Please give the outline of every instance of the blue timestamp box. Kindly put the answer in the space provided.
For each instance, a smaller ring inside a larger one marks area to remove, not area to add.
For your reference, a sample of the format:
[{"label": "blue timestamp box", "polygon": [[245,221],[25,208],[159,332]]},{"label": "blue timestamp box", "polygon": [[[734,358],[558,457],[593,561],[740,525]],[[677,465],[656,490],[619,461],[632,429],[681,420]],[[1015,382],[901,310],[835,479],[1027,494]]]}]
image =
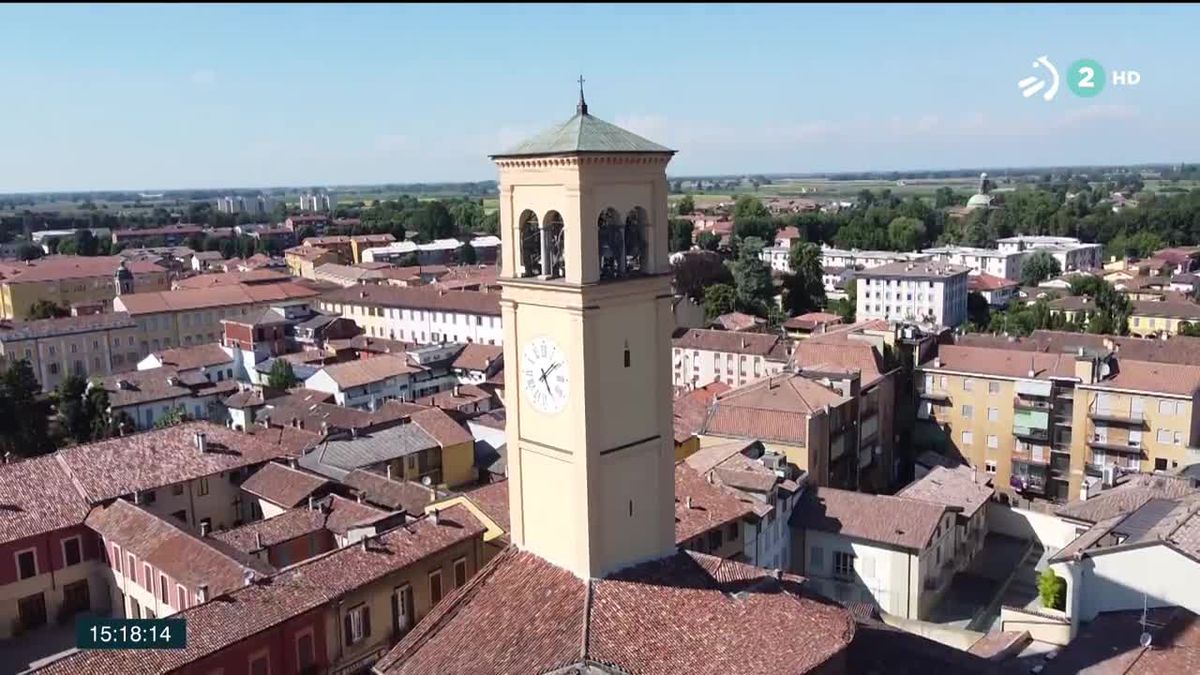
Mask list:
[{"label": "blue timestamp box", "polygon": [[125,619],[93,617],[79,618],[76,624],[76,647],[81,650],[93,649],[182,649],[186,647],[186,618],[140,619]]}]

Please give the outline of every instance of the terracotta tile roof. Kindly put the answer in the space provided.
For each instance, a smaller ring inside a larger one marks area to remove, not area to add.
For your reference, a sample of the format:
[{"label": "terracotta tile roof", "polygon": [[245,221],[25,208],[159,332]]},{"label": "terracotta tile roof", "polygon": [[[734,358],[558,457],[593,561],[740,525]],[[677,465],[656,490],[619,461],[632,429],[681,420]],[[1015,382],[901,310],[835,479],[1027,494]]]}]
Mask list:
[{"label": "terracotta tile roof", "polygon": [[265,269],[258,269],[241,272],[205,273],[174,281],[174,288],[178,290],[193,289],[208,289],[216,287],[243,284],[256,284],[288,282],[292,277],[281,272]]},{"label": "terracotta tile roof", "polygon": [[878,352],[868,343],[848,340],[840,341],[823,341],[818,337],[800,341],[796,346],[792,356],[791,366],[819,371],[825,368],[841,369],[848,372],[859,371],[862,387],[868,387],[882,379],[884,366]]},{"label": "terracotta tile roof", "polygon": [[675,468],[675,535],[677,544],[681,545],[694,537],[753,515],[752,507],[730,492],[708,482],[703,475],[685,464],[677,464]]},{"label": "terracotta tile roof", "polygon": [[493,316],[500,317],[499,294],[466,290],[458,291],[447,291],[429,287],[403,287],[391,285],[369,285],[353,287],[331,292],[323,298],[325,302],[339,304],[417,309]]},{"label": "terracotta tile roof", "polygon": [[584,580],[535,556],[509,546],[467,584],[447,598],[374,667],[382,675],[429,673],[520,673],[547,672],[578,664],[590,664],[610,670],[651,675],[686,673],[721,673],[731,675],[771,672],[805,673],[815,671],[846,650],[854,634],[854,623],[848,611],[806,593],[799,578],[787,575],[777,580],[766,571],[736,562],[686,552],[626,569],[602,579]]},{"label": "terracotta tile roof", "polygon": [[938,261],[915,261],[907,262],[901,261],[886,264],[856,272],[859,277],[872,278],[942,279],[968,274],[971,268]]},{"label": "terracotta tile roof", "polygon": [[220,598],[189,609],[176,616],[188,620],[187,648],[179,650],[93,650],[78,652],[49,666],[41,672],[47,675],[109,675],[116,673],[165,674],[236,644],[283,622],[329,603],[388,575],[425,560],[458,543],[483,536],[485,527],[464,508],[454,507],[441,512],[437,524],[429,517],[388,531],[371,540],[366,548],[356,545],[332,551],[291,567],[273,576],[268,583],[258,583],[235,590]]},{"label": "terracotta tile roof", "polygon": [[329,403],[314,403],[308,404],[289,402],[273,407],[259,418],[274,426],[297,428],[319,435],[333,430],[364,429],[371,427],[376,423],[372,413]]},{"label": "terracotta tile roof", "polygon": [[475,442],[473,436],[464,428],[439,408],[431,408],[411,414],[411,421],[437,442],[443,448],[458,444]]},{"label": "terracotta tile roof", "polygon": [[988,476],[976,473],[975,477],[980,481],[973,480],[972,469],[965,466],[950,468],[936,466],[920,479],[910,484],[895,495],[899,497],[910,498],[962,509],[962,515],[967,518],[974,516],[977,511],[984,506],[994,493],[994,489],[985,483]]},{"label": "terracotta tile roof", "polygon": [[367,504],[344,498],[332,493],[324,499],[321,506],[328,509],[325,528],[339,535],[344,535],[350,528],[378,521],[390,515],[390,513]]},{"label": "terracotta tile roof", "polygon": [[702,434],[741,438],[751,438],[803,445],[807,440],[807,420],[810,415],[827,407],[837,407],[848,400],[838,393],[802,376],[785,374],[766,378],[730,391],[717,397],[702,430]]},{"label": "terracotta tile roof", "polygon": [[241,433],[255,437],[276,445],[280,448],[281,456],[294,457],[300,456],[309,449],[319,444],[322,438],[319,432],[313,432],[289,428],[276,427],[268,428],[257,425],[252,425]]},{"label": "terracotta tile roof", "polygon": [[231,363],[234,359],[221,345],[213,343],[187,347],[176,348],[154,353],[165,367],[173,367],[181,371]]},{"label": "terracotta tile roof", "polygon": [[783,327],[787,329],[812,331],[823,325],[837,325],[843,323],[843,318],[839,315],[822,312],[812,312],[790,318],[784,322]]},{"label": "terracotta tile roof", "polygon": [[762,319],[752,315],[740,312],[731,312],[717,317],[713,323],[718,324],[722,330],[731,331],[744,331],[753,329],[765,323]]},{"label": "terracotta tile roof", "polygon": [[508,484],[507,479],[492,482],[464,493],[467,498],[473,503],[490,519],[504,530],[506,539],[511,528],[510,521],[510,509],[508,495]]},{"label": "terracotta tile roof", "polygon": [[6,543],[59,529],[82,524],[88,512],[88,504],[81,489],[77,488],[53,454],[0,465],[0,543]]},{"label": "terracotta tile roof", "polygon": [[108,392],[111,406],[115,409],[145,403],[189,397],[216,397],[220,400],[238,391],[238,383],[231,379],[215,382],[207,381],[195,371],[181,374],[176,368],[165,367],[138,371],[131,371],[106,377],[100,380],[100,386]]},{"label": "terracotta tile roof", "polygon": [[498,362],[503,360],[503,347],[499,345],[486,345],[478,343],[469,343],[464,348],[455,358],[452,364],[453,368],[466,370],[483,371]]},{"label": "terracotta tile roof", "polygon": [[314,262],[324,259],[331,259],[332,254],[328,251],[315,246],[300,245],[283,250],[285,258],[290,257],[300,258],[307,261]]},{"label": "terracotta tile roof", "polygon": [[1144,362],[1127,359],[1119,359],[1116,366],[1116,372],[1112,377],[1089,386],[1102,389],[1108,388],[1180,395],[1191,397],[1200,389],[1200,365],[1169,364]]},{"label": "terracotta tile roof", "polygon": [[39,338],[61,336],[98,331],[123,329],[136,327],[136,323],[126,314],[103,313],[99,314],[43,319],[20,322],[0,321],[0,343]]},{"label": "terracotta tile roof", "polygon": [[435,407],[448,411],[455,411],[472,412],[463,408],[471,408],[475,404],[490,400],[491,393],[475,385],[465,384],[457,386],[457,395],[454,389],[447,390],[419,398],[414,402],[420,405]]},{"label": "terracotta tile roof", "polygon": [[406,356],[390,354],[386,354],[375,357],[340,363],[327,366],[321,370],[330,376],[343,390],[385,380],[396,376],[420,372],[424,370],[418,366],[410,365]]},{"label": "terracotta tile roof", "polygon": [[700,350],[761,356],[773,360],[783,361],[787,359],[789,342],[777,335],[701,329],[686,329],[677,333],[672,342],[672,347],[678,349]]},{"label": "terracotta tile roof", "polygon": [[251,494],[265,499],[284,508],[290,508],[300,505],[311,495],[332,483],[324,477],[301,470],[292,468],[276,462],[268,462],[241,484],[241,489]]},{"label": "terracotta tile roof", "polygon": [[992,291],[1007,288],[1014,288],[1018,286],[1017,282],[985,273],[968,276],[968,289],[971,291]]},{"label": "terracotta tile roof", "polygon": [[748,448],[757,444],[758,440],[735,440],[722,443],[703,446],[684,460],[686,464],[702,474],[710,471],[735,456],[740,454]]},{"label": "terracotta tile roof", "polygon": [[[56,459],[65,466],[93,503],[99,501],[261,463],[287,455],[288,451],[267,435],[261,437],[238,432],[209,422],[192,422],[70,448],[56,452]],[[193,435],[198,432],[206,433],[208,451],[202,453],[196,446]]]},{"label": "terracotta tile roof", "polygon": [[674,437],[676,443],[680,443],[700,432],[707,417],[710,406],[716,396],[730,390],[730,386],[719,381],[714,382],[681,395],[675,398],[673,404],[673,415]]},{"label": "terracotta tile roof", "polygon": [[1078,635],[1066,646],[1058,650],[1054,659],[1046,661],[1042,675],[1159,675],[1200,672],[1200,619],[1192,612],[1181,607],[1149,608],[1146,619],[1151,635],[1151,648],[1142,647],[1138,640],[1145,630],[1142,624],[1142,609],[1101,613],[1092,621],[1081,628]]},{"label": "terracotta tile roof", "polygon": [[1135,474],[1116,486],[1086,500],[1073,502],[1055,509],[1055,513],[1061,517],[1083,522],[1094,523],[1133,512],[1151,499],[1179,499],[1200,494],[1192,479],[1186,477],[1157,474]]},{"label": "terracotta tile roof", "polygon": [[984,635],[970,646],[968,653],[985,659],[1002,658],[1006,655],[1012,654],[1014,649],[1019,650],[1029,643],[1032,639],[1028,631],[995,631]]},{"label": "terracotta tile roof", "polygon": [[164,519],[122,499],[117,499],[107,505],[94,508],[86,519],[87,526],[107,539],[120,545],[122,550],[134,553],[140,562],[149,563],[155,570],[165,572],[172,580],[192,589],[207,583],[213,596],[231,591],[243,586],[245,573],[250,570],[256,574],[271,573],[273,569],[213,540],[198,537],[183,529],[169,519]]},{"label": "terracotta tile roof", "polygon": [[1188,301],[1180,301],[1164,300],[1162,301],[1136,301],[1132,302],[1131,316],[1160,317],[1182,319],[1193,321],[1200,319],[1200,304]]},{"label": "terracotta tile roof", "polygon": [[957,345],[944,345],[939,348],[940,367],[933,360],[920,365],[920,370],[936,372],[940,370],[1022,379],[1029,378],[1029,371],[1033,370],[1033,379],[1074,378],[1075,355],[1059,353],[1021,352],[997,348],[972,347]]},{"label": "terracotta tile roof", "polygon": [[220,307],[235,307],[249,304],[308,299],[318,295],[316,291],[294,282],[255,285],[238,284],[198,289],[190,289],[122,295],[114,300],[115,305],[133,316],[178,311]]},{"label": "terracotta tile roof", "polygon": [[434,490],[412,481],[393,480],[384,475],[363,469],[356,469],[349,472],[341,481],[359,492],[365,501],[395,510],[402,510],[412,516],[419,516],[425,512],[425,507],[433,501],[436,495]]},{"label": "terracotta tile roof", "polygon": [[1118,358],[1152,362],[1189,364],[1200,363],[1200,337],[1174,336],[1164,339],[1124,337],[1042,330],[1036,330],[1029,337],[1008,339],[998,336],[971,334],[960,336],[956,339],[957,344],[968,346],[982,346],[1002,348],[1017,351],[1040,351],[1050,353],[1076,352],[1080,346],[1090,351],[1106,352],[1111,350]]},{"label": "terracotta tile roof", "polygon": [[251,389],[239,392],[227,398],[221,403],[230,409],[244,409],[258,407],[264,405],[266,401],[261,391]]},{"label": "terracotta tile roof", "polygon": [[914,550],[921,550],[930,542],[942,516],[950,507],[915,499],[860,493],[824,487],[806,492],[794,509],[791,519],[791,526],[821,531]]},{"label": "terracotta tile roof", "polygon": [[[55,255],[25,262],[0,262],[0,282],[18,284],[23,283],[101,277],[111,280],[124,258],[118,256],[61,256]],[[125,263],[128,270],[135,275],[135,287],[137,276],[143,274],[166,274],[166,270],[152,263],[139,261]]]}]

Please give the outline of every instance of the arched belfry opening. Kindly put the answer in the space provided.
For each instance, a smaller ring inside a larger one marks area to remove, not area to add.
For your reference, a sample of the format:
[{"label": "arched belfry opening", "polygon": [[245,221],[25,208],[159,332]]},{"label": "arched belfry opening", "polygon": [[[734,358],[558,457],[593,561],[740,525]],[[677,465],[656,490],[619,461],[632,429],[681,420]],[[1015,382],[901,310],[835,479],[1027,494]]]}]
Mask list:
[{"label": "arched belfry opening", "polygon": [[625,275],[625,250],[624,225],[619,213],[614,208],[608,207],[600,213],[597,223],[597,229],[600,276],[601,280],[618,278]]},{"label": "arched belfry opening", "polygon": [[520,214],[519,223],[520,258],[521,265],[520,277],[532,277],[541,274],[542,264],[542,239],[540,225],[536,214],[528,209]]},{"label": "arched belfry opening", "polygon": [[565,231],[563,218],[558,212],[552,210],[545,214],[543,221],[543,229],[542,238],[543,244],[542,267],[542,274],[547,278],[561,278],[565,276]]},{"label": "arched belfry opening", "polygon": [[634,275],[642,273],[646,255],[646,249],[649,238],[649,224],[646,210],[639,206],[633,208],[626,216],[623,235],[625,262],[625,275]]}]

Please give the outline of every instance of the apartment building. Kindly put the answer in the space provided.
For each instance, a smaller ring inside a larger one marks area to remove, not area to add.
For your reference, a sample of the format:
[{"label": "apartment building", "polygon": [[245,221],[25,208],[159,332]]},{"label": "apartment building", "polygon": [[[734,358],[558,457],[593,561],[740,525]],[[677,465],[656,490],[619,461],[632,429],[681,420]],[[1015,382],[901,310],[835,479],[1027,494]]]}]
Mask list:
[{"label": "apartment building", "polygon": [[792,516],[793,542],[793,569],[824,595],[844,603],[867,603],[891,615],[924,621],[948,588],[956,568],[956,510],[944,504],[896,496],[872,495],[824,487],[806,491]]},{"label": "apartment building", "polygon": [[1172,300],[1146,301],[1133,301],[1128,322],[1128,330],[1131,335],[1142,337],[1155,337],[1179,335],[1182,323],[1193,325],[1200,323],[1200,304],[1184,300]]},{"label": "apartment building", "polygon": [[352,320],[369,336],[423,343],[454,342],[502,345],[503,337],[498,294],[470,291],[450,291],[427,287],[400,287],[388,285],[373,285],[350,288],[325,294],[318,303],[323,311],[335,313]]},{"label": "apartment building", "polygon": [[175,246],[185,243],[191,236],[205,236],[213,233],[207,232],[202,225],[179,224],[162,227],[135,229],[113,230],[111,238],[113,244],[124,244],[131,247],[136,247],[152,245],[165,246]]},{"label": "apartment building", "polygon": [[855,249],[845,250],[832,247],[823,244],[821,248],[821,261],[823,266],[834,268],[846,268],[869,269],[897,263],[911,263],[930,260],[930,256],[923,253],[886,251],[859,250]]},{"label": "apartment building", "polygon": [[[378,246],[366,249],[362,255],[362,261],[377,262],[398,263],[410,255],[415,255],[420,265],[440,265],[458,262],[458,252],[464,242],[457,239],[447,238],[421,244],[409,241],[391,243],[385,246]],[[475,236],[468,241],[475,250],[477,262],[484,264],[493,264],[497,259],[500,247],[500,239],[494,235]]]},{"label": "apartment building", "polygon": [[325,553],[276,573],[252,577],[249,583],[227,593],[216,603],[212,589],[178,615],[187,621],[189,641],[183,650],[90,650],[72,653],[41,670],[48,675],[88,672],[141,672],[252,673],[365,672],[398,640],[402,638],[446,596],[469,581],[482,565],[484,526],[464,508],[452,507],[410,523],[369,535],[354,545]]},{"label": "apartment building", "polygon": [[968,291],[980,294],[987,302],[990,307],[1001,308],[1006,307],[1019,296],[1019,284],[1015,281],[999,277],[986,273],[970,275],[968,281]]},{"label": "apartment building", "polygon": [[1083,243],[1078,238],[1069,237],[1018,235],[997,240],[998,251],[1008,253],[1045,251],[1051,254],[1059,263],[1063,272],[1095,269],[1103,267],[1103,245],[1093,243]]},{"label": "apartment building", "polygon": [[993,477],[996,488],[1030,497],[1064,501],[1075,499],[1088,476],[1100,477],[1113,470],[1161,471],[1177,469],[1188,463],[1189,449],[1196,446],[1200,427],[1194,404],[1200,392],[1200,367],[1189,363],[1164,363],[1126,358],[1112,350],[1080,347],[1068,352],[1027,351],[1025,344],[1015,342],[996,346],[942,345],[937,357],[917,367],[919,432],[929,443],[957,453],[971,465]]},{"label": "apartment building", "polygon": [[713,382],[723,382],[731,386],[741,386],[784,371],[791,354],[791,342],[777,335],[705,329],[683,329],[672,339],[672,382],[675,387],[703,387]]},{"label": "apartment building", "polygon": [[930,256],[930,260],[969,268],[972,275],[985,274],[1013,281],[1020,279],[1022,263],[1027,253],[1019,250],[1006,250],[959,246],[946,246],[924,249],[920,253]]},{"label": "apartment building", "polygon": [[70,375],[77,374],[86,377],[102,377],[134,369],[139,356],[137,323],[126,314],[98,314],[20,322],[0,322],[0,368],[20,360],[28,360],[44,392],[51,391]]},{"label": "apartment building", "polygon": [[315,271],[317,267],[329,263],[334,263],[338,261],[337,253],[318,247],[301,245],[289,248],[284,251],[284,258],[290,274],[294,276],[309,279],[315,279]]},{"label": "apartment building", "polygon": [[169,288],[168,270],[146,261],[125,262],[120,256],[83,257],[79,256],[48,256],[40,259],[24,262],[0,262],[0,319],[21,320],[28,318],[32,305],[39,301],[47,301],[68,308],[78,305],[99,305],[106,309],[112,308],[114,298],[118,295],[133,292],[148,292],[163,291]]},{"label": "apartment building", "polygon": [[892,263],[856,272],[857,294],[857,319],[862,320],[881,319],[893,322],[902,321],[920,321],[948,327],[956,327],[967,320],[968,267],[934,262],[912,262],[908,263]]},{"label": "apartment building", "polygon": [[371,358],[325,366],[305,380],[305,388],[332,394],[336,404],[356,409],[374,411],[389,400],[413,400],[416,396],[411,375],[423,372],[421,367],[410,363],[406,355],[387,354]]},{"label": "apartment building", "polygon": [[197,344],[218,342],[223,336],[222,319],[243,319],[261,312],[273,305],[305,304],[318,295],[318,291],[290,282],[283,283],[226,285],[205,289],[192,289],[125,295],[114,301],[114,310],[126,313],[137,322],[140,334],[140,354],[144,356],[153,351]]},{"label": "apartment building", "polygon": [[308,237],[301,243],[301,247],[321,249],[335,255],[339,263],[348,265],[364,262],[363,252],[374,247],[385,246],[395,241],[394,236],[388,233],[365,235],[339,235],[312,237]]}]

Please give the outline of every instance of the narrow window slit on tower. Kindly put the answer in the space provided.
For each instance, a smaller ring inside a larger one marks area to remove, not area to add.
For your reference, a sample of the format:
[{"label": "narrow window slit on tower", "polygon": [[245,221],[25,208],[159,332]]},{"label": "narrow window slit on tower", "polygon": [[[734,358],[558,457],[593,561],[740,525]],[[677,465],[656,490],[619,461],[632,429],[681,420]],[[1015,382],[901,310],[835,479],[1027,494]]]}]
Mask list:
[{"label": "narrow window slit on tower", "polygon": [[630,350],[627,341],[624,347],[624,367],[629,369],[631,361]]},{"label": "narrow window slit on tower", "polygon": [[633,501],[629,499],[629,516],[632,517],[633,515]]}]

